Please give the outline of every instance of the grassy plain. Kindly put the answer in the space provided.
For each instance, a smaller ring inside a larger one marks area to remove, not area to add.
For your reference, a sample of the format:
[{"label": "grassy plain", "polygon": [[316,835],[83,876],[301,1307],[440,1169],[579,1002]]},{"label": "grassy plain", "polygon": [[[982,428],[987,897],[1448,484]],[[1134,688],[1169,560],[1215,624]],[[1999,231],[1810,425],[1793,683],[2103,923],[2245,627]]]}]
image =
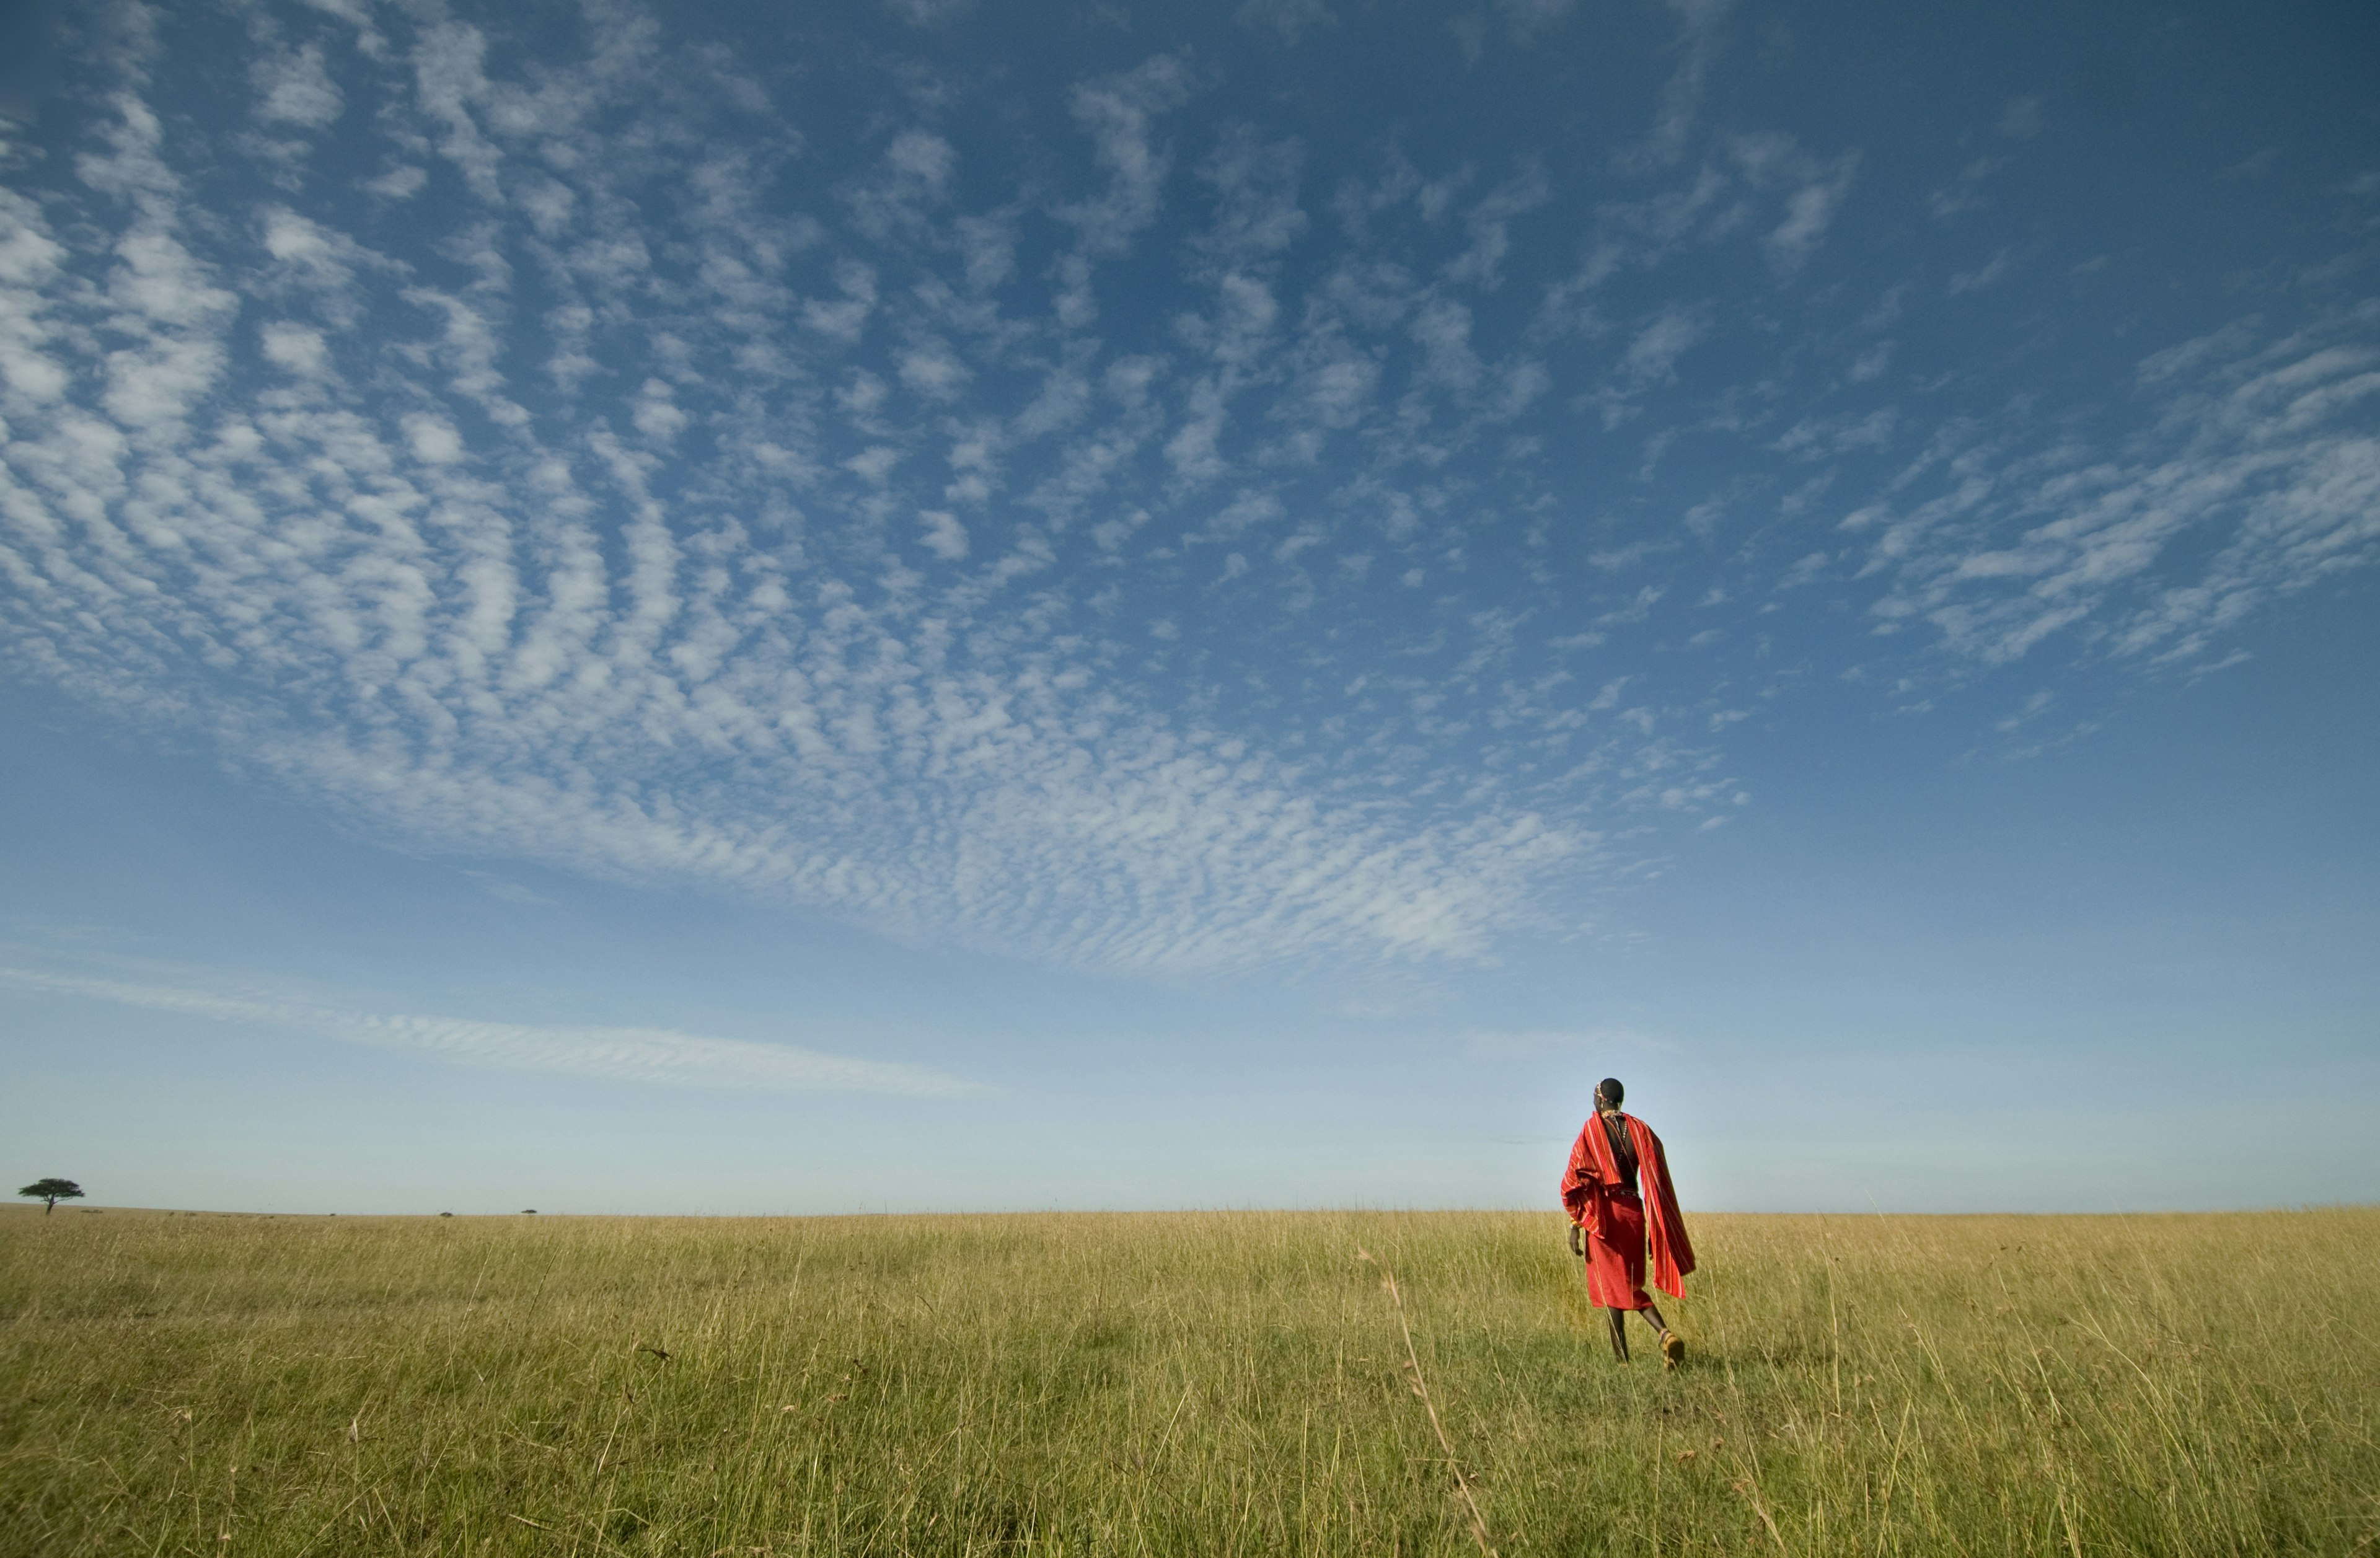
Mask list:
[{"label": "grassy plain", "polygon": [[1396,1275],[1427,1391],[1500,1553],[2355,1554],[2380,1539],[2380,1210],[2135,1217],[1693,1217],[1705,1267],[1671,1315],[1693,1345],[1686,1368],[1665,1376],[1640,1333],[1633,1366],[1613,1362],[1552,1214],[1232,1213],[752,1220],[252,1218],[37,1209],[0,1216],[0,1552],[14,1554],[1456,1553],[1478,1551],[1369,1250]]}]

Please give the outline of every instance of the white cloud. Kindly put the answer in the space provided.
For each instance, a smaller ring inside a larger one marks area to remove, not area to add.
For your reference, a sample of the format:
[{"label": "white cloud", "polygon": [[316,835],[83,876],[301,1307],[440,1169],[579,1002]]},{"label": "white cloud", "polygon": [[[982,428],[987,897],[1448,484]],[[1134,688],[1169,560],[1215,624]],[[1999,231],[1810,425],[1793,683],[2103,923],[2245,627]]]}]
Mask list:
[{"label": "white cloud", "polygon": [[254,73],[259,97],[256,116],[269,123],[286,123],[317,129],[325,128],[340,117],[345,99],[325,70],[320,45],[311,44],[259,62]]},{"label": "white cloud", "polygon": [[2040,100],[2032,96],[2022,96],[2011,100],[2006,106],[1998,124],[1998,131],[2003,137],[2028,140],[2040,133],[2044,123]]},{"label": "white cloud", "polygon": [[1086,250],[1095,254],[1123,253],[1135,234],[1154,221],[1160,206],[1162,187],[1172,165],[1169,153],[1153,142],[1154,120],[1187,102],[1193,90],[1193,73],[1184,57],[1162,54],[1132,69],[1076,87],[1072,95],[1073,116],[1093,140],[1095,162],[1109,174],[1108,190],[1096,200],[1061,209],[1060,214],[1079,228]]},{"label": "white cloud", "polygon": [[1621,367],[1625,377],[1636,387],[1675,381],[1677,359],[1708,335],[1708,320],[1698,308],[1673,304],[1665,308],[1636,333],[1621,357]]},{"label": "white cloud", "polygon": [[886,154],[888,165],[938,191],[948,182],[956,162],[956,152],[949,142],[932,132],[912,128],[896,135]]},{"label": "white cloud", "polygon": [[856,341],[877,301],[876,279],[872,269],[854,260],[838,263],[835,279],[841,297],[839,300],[812,299],[803,305],[801,319],[808,328],[849,344]]},{"label": "white cloud", "polygon": [[1804,459],[1823,458],[1864,449],[1879,449],[1888,445],[1900,416],[1897,407],[1886,406],[1865,413],[1845,412],[1832,417],[1802,419],[1769,444],[1776,451]]},{"label": "white cloud", "polygon": [[365,1013],[332,1007],[297,998],[145,983],[0,966],[0,981],[17,988],[249,1026],[262,1026],[439,1060],[516,1070],[555,1072],[635,1084],[948,1096],[976,1090],[973,1084],[931,1068],[849,1058],[790,1045],[714,1038],[665,1029],[514,1024],[459,1018]]},{"label": "white cloud", "polygon": [[1881,377],[1889,368],[1898,345],[1894,340],[1878,341],[1864,349],[1850,367],[1848,376],[1852,383],[1864,383]]},{"label": "white cloud", "polygon": [[903,352],[899,361],[899,375],[905,386],[928,399],[945,402],[953,399],[974,375],[945,341],[930,338]]},{"label": "white cloud", "polygon": [[1337,19],[1323,0],[1245,0],[1233,16],[1239,25],[1260,33],[1269,33],[1285,46],[1293,46],[1309,34],[1335,25]]},{"label": "white cloud", "polygon": [[965,274],[968,286],[978,291],[1000,286],[1014,274],[1015,247],[1017,239],[1016,213],[1002,212],[988,215],[961,217],[954,223],[954,237],[965,257]]},{"label": "white cloud", "polygon": [[362,182],[360,187],[368,192],[387,200],[408,200],[420,192],[429,181],[426,170],[417,165],[408,164],[396,167],[384,174]]},{"label": "white cloud", "polygon": [[463,874],[489,895],[502,901],[524,906],[552,907],[555,901],[518,883],[488,871],[468,869]]},{"label": "white cloud", "polygon": [[1672,165],[1683,156],[1690,133],[1705,92],[1707,75],[1716,55],[1721,30],[1733,0],[1664,0],[1678,24],[1677,66],[1661,91],[1654,123],[1645,141],[1621,158],[1623,167],[1650,170]]},{"label": "white cloud", "polygon": [[1450,281],[1473,283],[1492,288],[1501,281],[1501,265],[1512,248],[1511,226],[1515,220],[1548,202],[1551,189],[1542,171],[1533,164],[1473,207],[1464,219],[1471,240],[1469,247],[1443,270]]},{"label": "white cloud", "polygon": [[950,513],[939,511],[926,511],[920,514],[923,544],[946,562],[956,562],[968,553],[969,540],[965,528]]},{"label": "white cloud", "polygon": [[2002,248],[1983,264],[1971,270],[1954,274],[1948,282],[1947,291],[1953,296],[1984,289],[1994,286],[2009,274],[2018,262],[2014,248]]},{"label": "white cloud", "polygon": [[665,443],[676,437],[689,423],[690,419],[678,405],[672,386],[661,379],[648,378],[640,389],[630,418],[638,430],[648,437]]},{"label": "white cloud", "polygon": [[318,377],[325,371],[329,359],[326,343],[321,332],[306,325],[274,321],[264,325],[260,332],[260,347],[266,359],[301,377]]},{"label": "white cloud", "polygon": [[1305,148],[1294,140],[1269,143],[1244,126],[1227,129],[1219,147],[1198,168],[1199,178],[1215,191],[1215,210],[1208,230],[1197,237],[1197,247],[1214,262],[1214,279],[1221,283],[1232,273],[1260,266],[1294,244],[1306,230],[1309,221],[1299,205],[1297,186]]},{"label": "white cloud", "polygon": [[913,27],[927,29],[943,26],[971,12],[977,0],[882,0],[885,8]]},{"label": "white cloud", "polygon": [[1822,239],[1849,190],[1857,162],[1856,154],[1846,154],[1824,174],[1803,181],[1788,198],[1785,216],[1763,241],[1774,263],[1785,271],[1797,270],[1805,264]]},{"label": "white cloud", "polygon": [[933,132],[914,127],[895,134],[873,176],[846,191],[858,229],[873,238],[889,239],[921,230],[930,211],[945,200],[958,155],[950,142]]},{"label": "white cloud", "polygon": [[1415,313],[1411,329],[1413,338],[1424,351],[1425,379],[1454,389],[1465,389],[1477,383],[1483,371],[1471,341],[1473,316],[1467,306],[1441,298],[1426,304]]},{"label": "white cloud", "polygon": [[441,417],[426,414],[414,414],[403,419],[407,440],[415,457],[427,464],[443,465],[452,463],[463,457],[464,446],[461,437],[451,422]]}]

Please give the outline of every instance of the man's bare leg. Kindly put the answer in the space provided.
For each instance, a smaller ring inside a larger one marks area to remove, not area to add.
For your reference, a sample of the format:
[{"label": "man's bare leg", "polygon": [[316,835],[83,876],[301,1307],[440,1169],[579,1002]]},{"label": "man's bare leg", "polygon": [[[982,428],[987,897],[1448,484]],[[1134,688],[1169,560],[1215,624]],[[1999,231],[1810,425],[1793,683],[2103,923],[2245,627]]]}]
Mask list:
[{"label": "man's bare leg", "polygon": [[1609,1338],[1616,1359],[1625,1364],[1630,1358],[1622,1311],[1615,1308],[1606,1309]]},{"label": "man's bare leg", "polygon": [[1657,1307],[1648,1302],[1641,1311],[1647,1322],[1655,1328],[1659,1337],[1665,1368],[1673,1369],[1682,1358],[1684,1351],[1684,1342],[1670,1329]]}]

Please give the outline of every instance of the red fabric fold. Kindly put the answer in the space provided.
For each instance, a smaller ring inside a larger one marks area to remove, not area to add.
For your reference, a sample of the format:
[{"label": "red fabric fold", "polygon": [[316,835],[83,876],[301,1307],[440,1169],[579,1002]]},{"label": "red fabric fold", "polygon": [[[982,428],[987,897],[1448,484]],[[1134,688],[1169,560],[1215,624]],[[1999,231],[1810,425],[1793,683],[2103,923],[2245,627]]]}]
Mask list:
[{"label": "red fabric fold", "polygon": [[[1682,1297],[1682,1277],[1695,1269],[1695,1261],[1659,1138],[1641,1119],[1622,1114],[1638,1162],[1637,1184],[1624,1182],[1599,1116],[1590,1116],[1579,1134],[1560,1184],[1561,1200],[1572,1218],[1591,1238],[1613,1246],[1633,1243],[1639,1226],[1649,1244],[1654,1284],[1670,1296]],[[1635,1215],[1632,1192],[1641,1192],[1642,1217]]]}]

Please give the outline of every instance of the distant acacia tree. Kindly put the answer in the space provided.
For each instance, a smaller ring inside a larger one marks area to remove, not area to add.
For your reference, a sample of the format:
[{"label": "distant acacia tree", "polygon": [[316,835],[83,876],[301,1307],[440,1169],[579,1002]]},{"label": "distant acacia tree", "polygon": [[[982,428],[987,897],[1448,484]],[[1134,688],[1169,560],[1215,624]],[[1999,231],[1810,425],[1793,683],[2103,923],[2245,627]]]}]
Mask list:
[{"label": "distant acacia tree", "polygon": [[45,1202],[45,1216],[53,1211],[57,1201],[61,1199],[81,1199],[86,1194],[77,1183],[69,1179],[55,1177],[46,1177],[21,1188],[18,1193],[20,1197],[43,1199]]}]

